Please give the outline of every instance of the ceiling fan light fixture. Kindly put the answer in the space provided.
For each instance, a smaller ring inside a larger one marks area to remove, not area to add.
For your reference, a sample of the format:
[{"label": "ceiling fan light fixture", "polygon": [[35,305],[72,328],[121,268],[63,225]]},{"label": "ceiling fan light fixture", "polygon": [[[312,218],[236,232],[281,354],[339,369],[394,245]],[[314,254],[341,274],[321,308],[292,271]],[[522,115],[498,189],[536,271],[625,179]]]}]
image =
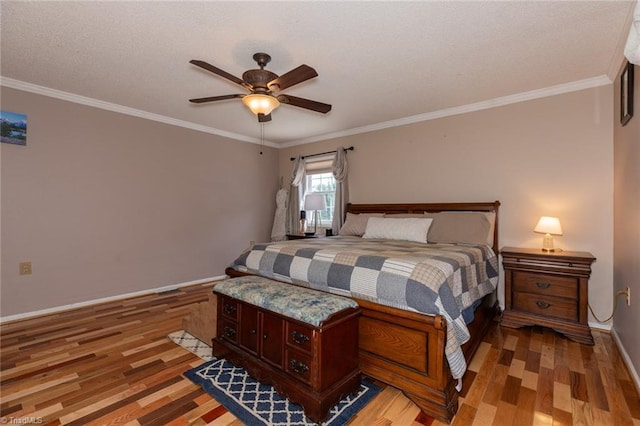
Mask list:
[{"label": "ceiling fan light fixture", "polygon": [[317,72],[310,66],[303,64],[291,70],[280,76],[264,68],[271,58],[267,53],[256,53],[253,57],[261,69],[251,69],[244,72],[241,79],[204,61],[194,59],[189,62],[196,66],[234,83],[249,91],[249,94],[236,94],[189,99],[189,102],[199,104],[240,98],[243,102],[258,118],[258,123],[271,122],[271,112],[282,104],[305,109],[325,114],[331,110],[331,105],[303,98],[287,95],[280,95],[279,92],[318,76]]},{"label": "ceiling fan light fixture", "polygon": [[247,95],[242,98],[242,102],[256,115],[261,114],[268,115],[281,104],[276,97],[263,94],[255,93]]}]

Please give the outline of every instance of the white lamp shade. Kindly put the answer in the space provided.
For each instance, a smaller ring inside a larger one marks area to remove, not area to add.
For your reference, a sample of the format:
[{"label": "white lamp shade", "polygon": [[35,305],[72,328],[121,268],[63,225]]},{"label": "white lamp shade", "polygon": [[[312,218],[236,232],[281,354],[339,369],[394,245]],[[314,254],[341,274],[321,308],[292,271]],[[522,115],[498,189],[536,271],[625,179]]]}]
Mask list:
[{"label": "white lamp shade", "polygon": [[305,198],[305,210],[326,210],[325,196],[321,194],[308,194]]},{"label": "white lamp shade", "polygon": [[546,234],[557,235],[563,235],[563,233],[559,219],[555,217],[542,216],[538,222],[534,230],[534,232]]}]

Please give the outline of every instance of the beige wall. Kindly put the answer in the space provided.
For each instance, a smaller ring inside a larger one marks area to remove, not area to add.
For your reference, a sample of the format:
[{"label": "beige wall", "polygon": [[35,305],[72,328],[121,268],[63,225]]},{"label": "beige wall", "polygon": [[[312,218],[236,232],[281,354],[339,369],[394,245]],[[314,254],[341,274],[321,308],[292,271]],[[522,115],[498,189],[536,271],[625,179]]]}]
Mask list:
[{"label": "beige wall", "polygon": [[613,173],[612,86],[606,86],[383,130],[280,150],[280,175],[289,176],[291,171],[291,156],[321,152],[340,146],[354,146],[356,151],[348,153],[351,202],[391,202],[502,201],[499,230],[501,246],[541,247],[543,237],[532,230],[541,215],[559,216],[565,235],[556,239],[556,245],[565,249],[591,252],[598,260],[593,266],[589,298],[594,309],[603,316],[610,312],[612,304],[613,252]]},{"label": "beige wall", "polygon": [[[2,109],[29,115],[27,147],[1,144],[1,189],[2,271],[0,316],[4,317],[223,275],[224,269],[251,240],[269,239],[275,205],[277,154],[274,149],[265,148],[261,157],[259,146],[230,140],[217,136],[2,87]],[[33,275],[20,277],[18,263],[27,260],[33,261]]]},{"label": "beige wall", "polygon": [[640,219],[640,67],[635,65],[634,116],[623,128],[620,123],[620,77],[615,81],[614,146],[614,174],[615,178],[614,193],[614,291],[630,288],[632,306],[626,306],[624,296],[620,297],[618,310],[614,319],[613,327],[636,370],[636,382],[640,371]]}]

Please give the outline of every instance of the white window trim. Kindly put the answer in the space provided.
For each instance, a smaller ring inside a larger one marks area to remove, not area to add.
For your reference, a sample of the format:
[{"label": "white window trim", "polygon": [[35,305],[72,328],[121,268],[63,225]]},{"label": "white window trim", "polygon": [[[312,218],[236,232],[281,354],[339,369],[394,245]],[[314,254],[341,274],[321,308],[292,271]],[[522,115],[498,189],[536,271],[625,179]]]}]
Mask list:
[{"label": "white window trim", "polygon": [[[307,190],[311,176],[315,175],[331,173],[326,171],[321,171],[323,172],[309,173],[305,175],[304,184],[305,190],[304,192],[305,196],[312,193],[317,194],[330,194],[334,196],[334,203],[335,201],[335,191],[309,191]],[[306,210],[307,220],[307,227],[313,227],[315,223],[314,217],[315,211]],[[318,221],[318,228],[331,228],[333,216],[332,215],[331,219]]]}]

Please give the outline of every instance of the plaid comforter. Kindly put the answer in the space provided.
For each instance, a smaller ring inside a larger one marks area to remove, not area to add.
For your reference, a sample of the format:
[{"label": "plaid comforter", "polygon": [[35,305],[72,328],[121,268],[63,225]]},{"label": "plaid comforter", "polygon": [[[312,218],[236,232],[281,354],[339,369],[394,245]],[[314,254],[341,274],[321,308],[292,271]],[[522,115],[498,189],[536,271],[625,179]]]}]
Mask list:
[{"label": "plaid comforter", "polygon": [[498,281],[498,259],[489,246],[481,246],[446,244],[427,244],[397,240],[365,239],[357,237],[334,237],[330,238],[303,239],[255,245],[232,263],[231,268],[280,281],[297,284],[333,293],[371,301],[385,305],[428,314],[441,314],[447,321],[447,341],[445,351],[453,378],[460,379],[466,370],[466,362],[460,346],[471,338],[461,312],[495,289]]}]

